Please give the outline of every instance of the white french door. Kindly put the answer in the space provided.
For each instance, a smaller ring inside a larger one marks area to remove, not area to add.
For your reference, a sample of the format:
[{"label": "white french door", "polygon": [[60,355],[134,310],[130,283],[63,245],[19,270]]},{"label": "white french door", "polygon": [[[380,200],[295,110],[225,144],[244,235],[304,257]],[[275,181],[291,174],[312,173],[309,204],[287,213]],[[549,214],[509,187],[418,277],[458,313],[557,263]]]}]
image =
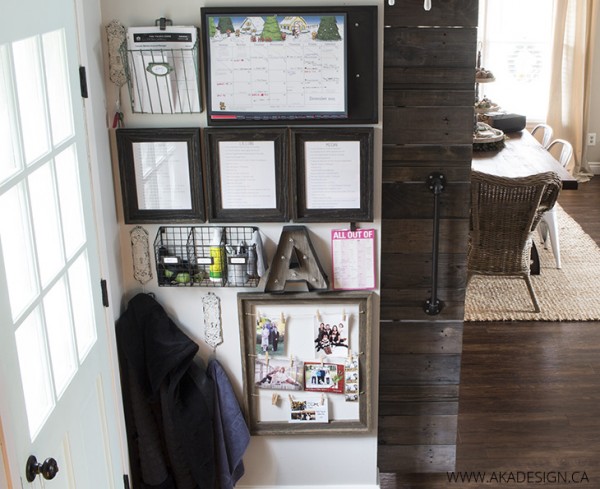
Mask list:
[{"label": "white french door", "polygon": [[7,457],[5,464],[7,483],[14,488],[98,489],[122,487],[122,471],[106,330],[105,314],[101,303],[99,263],[93,213],[83,103],[79,89],[77,29],[74,0],[20,0],[3,4],[3,16],[6,21],[0,31],[0,411]]}]

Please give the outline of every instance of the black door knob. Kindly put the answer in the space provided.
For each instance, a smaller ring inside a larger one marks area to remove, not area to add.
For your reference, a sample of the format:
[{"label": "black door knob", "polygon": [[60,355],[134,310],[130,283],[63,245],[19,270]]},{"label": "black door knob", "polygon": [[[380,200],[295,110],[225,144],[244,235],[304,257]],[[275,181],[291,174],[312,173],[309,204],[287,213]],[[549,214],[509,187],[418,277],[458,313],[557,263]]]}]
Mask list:
[{"label": "black door knob", "polygon": [[28,482],[33,482],[38,474],[41,474],[44,479],[49,480],[54,478],[59,470],[57,462],[54,458],[48,458],[42,463],[38,463],[37,458],[32,454],[28,459],[26,465],[26,478]]}]

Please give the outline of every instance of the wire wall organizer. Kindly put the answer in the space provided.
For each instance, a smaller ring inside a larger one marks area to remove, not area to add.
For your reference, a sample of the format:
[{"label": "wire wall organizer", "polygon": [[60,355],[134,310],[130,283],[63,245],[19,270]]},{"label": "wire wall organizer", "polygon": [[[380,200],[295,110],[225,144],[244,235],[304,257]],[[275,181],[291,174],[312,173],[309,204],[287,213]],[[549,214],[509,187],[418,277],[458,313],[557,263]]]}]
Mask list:
[{"label": "wire wall organizer", "polygon": [[135,113],[168,114],[185,113],[198,113],[202,111],[199,80],[199,56],[198,41],[190,48],[158,49],[154,48],[142,49],[130,49],[125,42],[122,47],[132,110]]},{"label": "wire wall organizer", "polygon": [[203,287],[257,287],[260,280],[257,270],[257,253],[256,244],[252,242],[254,233],[259,229],[255,227],[226,226],[228,227],[202,226],[177,227],[165,226],[159,228],[154,243],[158,285],[182,287],[198,286]]}]

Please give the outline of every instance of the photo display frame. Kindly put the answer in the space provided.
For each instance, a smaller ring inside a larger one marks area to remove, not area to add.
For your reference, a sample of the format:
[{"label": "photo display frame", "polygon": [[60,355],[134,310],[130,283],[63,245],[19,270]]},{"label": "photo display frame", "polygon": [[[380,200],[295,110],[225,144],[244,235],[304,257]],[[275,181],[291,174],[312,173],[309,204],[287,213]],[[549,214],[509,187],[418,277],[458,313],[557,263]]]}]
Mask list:
[{"label": "photo display frame", "polygon": [[293,220],[299,222],[373,222],[374,169],[373,160],[374,142],[374,129],[370,128],[337,129],[291,129],[292,159],[292,191],[295,196],[295,202]]},{"label": "photo display frame", "polygon": [[201,155],[200,128],[121,128],[116,130],[116,137],[121,185],[124,220],[126,224],[185,222],[205,222],[205,215]]},{"label": "photo display frame", "polygon": [[286,6],[252,7],[201,7],[203,59],[206,94],[207,122],[209,126],[294,124],[365,124],[376,123],[378,119],[378,23],[377,6],[338,6],[328,7],[310,6],[292,7]]},{"label": "photo display frame", "polygon": [[[330,292],[322,294],[302,293],[286,294],[238,293],[238,306],[243,374],[243,405],[248,426],[252,435],[274,435],[367,432],[372,428],[371,341],[373,298],[372,292]],[[285,321],[285,349],[278,345],[278,355],[273,355],[267,339],[261,341],[261,331],[266,330],[265,319]],[[326,328],[333,330],[335,325],[341,333],[337,343],[332,332],[327,341],[323,332]],[[342,351],[330,351],[324,346],[325,342],[333,348],[336,343]]]},{"label": "photo display frame", "polygon": [[288,156],[289,138],[287,128],[259,129],[233,129],[209,128],[204,130],[207,181],[208,214],[211,222],[284,222],[289,220],[288,199],[288,175],[289,160]]}]

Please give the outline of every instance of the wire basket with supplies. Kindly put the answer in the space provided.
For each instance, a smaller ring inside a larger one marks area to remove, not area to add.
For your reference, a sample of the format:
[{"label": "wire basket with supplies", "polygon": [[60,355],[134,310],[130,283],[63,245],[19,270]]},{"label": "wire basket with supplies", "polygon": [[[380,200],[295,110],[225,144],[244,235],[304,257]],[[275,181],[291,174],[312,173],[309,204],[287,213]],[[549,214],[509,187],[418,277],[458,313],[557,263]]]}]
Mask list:
[{"label": "wire basket with supplies", "polygon": [[238,287],[257,287],[260,280],[258,264],[259,254],[263,253],[259,229],[251,226],[228,226],[224,227],[208,226],[164,226],[159,228],[154,243],[158,286]]}]

